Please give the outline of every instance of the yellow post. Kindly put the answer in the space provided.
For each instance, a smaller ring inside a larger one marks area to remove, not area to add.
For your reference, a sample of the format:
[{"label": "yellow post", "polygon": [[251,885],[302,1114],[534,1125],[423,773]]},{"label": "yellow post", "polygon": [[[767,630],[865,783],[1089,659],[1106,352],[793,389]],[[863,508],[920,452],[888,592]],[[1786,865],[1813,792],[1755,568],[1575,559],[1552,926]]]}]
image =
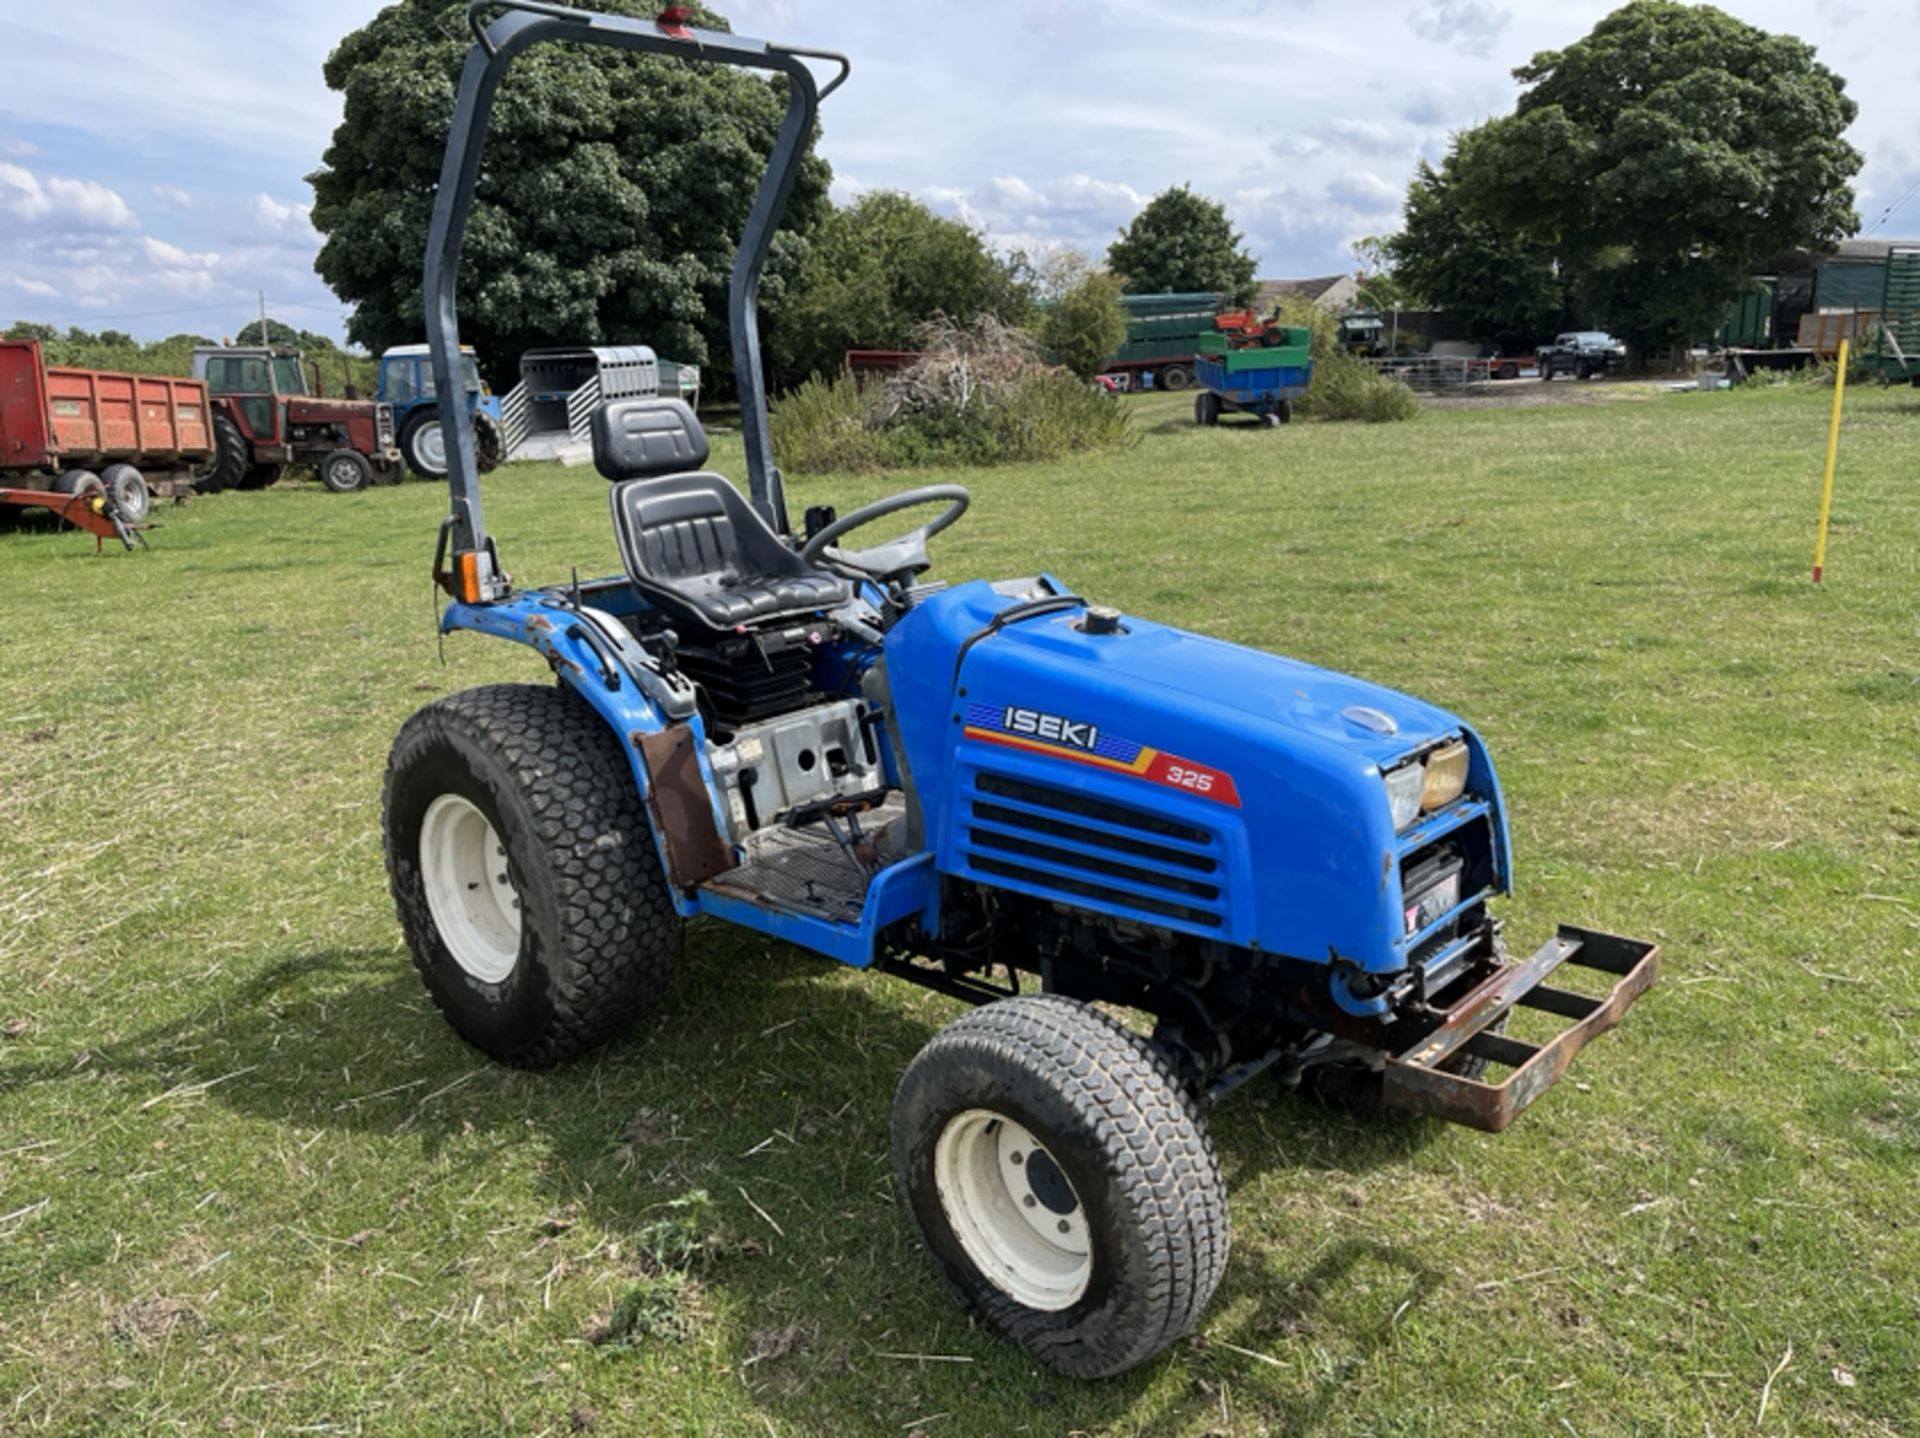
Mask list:
[{"label": "yellow post", "polygon": [[1824,477],[1812,578],[1815,584],[1821,583],[1834,484],[1839,432],[1849,359],[1849,340],[1842,338],[1839,346]]}]

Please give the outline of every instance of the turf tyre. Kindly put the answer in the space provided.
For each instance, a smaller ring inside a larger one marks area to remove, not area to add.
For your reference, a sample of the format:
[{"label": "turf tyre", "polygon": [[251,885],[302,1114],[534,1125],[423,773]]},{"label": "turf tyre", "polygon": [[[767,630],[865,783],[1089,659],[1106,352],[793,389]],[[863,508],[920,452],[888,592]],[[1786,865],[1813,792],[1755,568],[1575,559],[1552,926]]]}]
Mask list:
[{"label": "turf tyre", "polygon": [[[1082,1379],[1114,1375],[1150,1360],[1192,1327],[1219,1283],[1229,1254],[1225,1186],[1194,1100],[1160,1050],[1099,1009],[1056,995],[1003,999],[964,1015],[939,1032],[910,1063],[896,1093],[892,1121],[893,1157],[902,1197],[933,1259],[962,1305],[1052,1370]],[[1092,1267],[1082,1292],[1065,1306],[1048,1309],[1026,1304],[982,1270],[960,1238],[938,1178],[937,1150],[948,1128],[983,1110],[1013,1120],[1037,1139],[1068,1181],[1083,1214]]]},{"label": "turf tyre", "polygon": [[[390,753],[383,793],[385,851],[391,892],[410,951],[435,1003],[462,1038],[493,1058],[515,1067],[544,1068],[586,1052],[632,1026],[661,1002],[680,946],[680,930],[648,820],[618,740],[602,719],[569,689],[530,685],[494,685],[462,691],[419,711],[403,726]],[[434,919],[423,872],[420,838],[429,807],[442,795],[457,795],[481,811],[498,837],[520,909],[517,957],[500,982],[481,982],[455,958]]]}]

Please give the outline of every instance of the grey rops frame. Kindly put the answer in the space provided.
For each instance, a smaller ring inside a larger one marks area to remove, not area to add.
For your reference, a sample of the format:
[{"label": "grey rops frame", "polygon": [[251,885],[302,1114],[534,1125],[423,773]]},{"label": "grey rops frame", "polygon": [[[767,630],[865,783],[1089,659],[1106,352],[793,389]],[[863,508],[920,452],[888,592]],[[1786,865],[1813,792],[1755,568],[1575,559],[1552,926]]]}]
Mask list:
[{"label": "grey rops frame", "polygon": [[[479,599],[497,598],[506,591],[504,577],[496,571],[481,511],[473,436],[462,409],[464,395],[454,363],[459,351],[456,292],[460,250],[477,183],[484,142],[497,89],[515,56],[537,44],[549,41],[583,43],[783,74],[789,78],[787,107],[733,267],[729,291],[730,340],[739,395],[752,503],[777,532],[788,529],[780,471],[773,465],[756,314],[760,275],[775,229],[786,209],[821,100],[846,79],[851,63],[841,55],[688,28],[667,17],[651,20],[609,15],[530,0],[472,0],[467,17],[477,40],[463,67],[431,224],[424,274],[426,322],[443,432],[447,435],[453,552],[477,554]],[[805,59],[832,61],[840,71],[821,89]],[[505,12],[488,25],[483,17],[492,10]]]}]

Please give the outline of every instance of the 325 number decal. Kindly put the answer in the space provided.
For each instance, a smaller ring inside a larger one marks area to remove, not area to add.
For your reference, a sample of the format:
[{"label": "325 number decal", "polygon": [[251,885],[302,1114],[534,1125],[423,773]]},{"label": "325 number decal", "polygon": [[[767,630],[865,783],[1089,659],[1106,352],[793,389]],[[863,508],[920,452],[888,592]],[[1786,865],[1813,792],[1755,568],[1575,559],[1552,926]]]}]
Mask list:
[{"label": "325 number decal", "polygon": [[1202,794],[1212,793],[1216,776],[1208,771],[1193,769],[1169,764],[1165,771],[1165,782],[1172,786],[1186,788]]}]

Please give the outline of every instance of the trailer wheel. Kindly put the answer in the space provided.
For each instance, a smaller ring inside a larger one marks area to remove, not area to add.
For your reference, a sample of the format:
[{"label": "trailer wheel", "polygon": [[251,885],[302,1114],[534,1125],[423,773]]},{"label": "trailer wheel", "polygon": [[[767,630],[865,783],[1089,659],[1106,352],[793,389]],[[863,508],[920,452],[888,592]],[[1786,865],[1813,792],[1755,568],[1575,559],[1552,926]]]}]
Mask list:
[{"label": "trailer wheel", "polygon": [[436,480],[445,478],[449,467],[445,434],[437,414],[423,409],[415,414],[402,432],[401,445],[408,467],[423,479]]},{"label": "trailer wheel", "polygon": [[365,455],[353,450],[341,449],[327,454],[317,467],[318,476],[325,487],[335,493],[353,493],[365,488],[372,482],[373,470],[371,463]]},{"label": "trailer wheel", "polygon": [[54,482],[53,488],[56,493],[69,496],[102,490],[104,486],[99,476],[90,471],[79,469],[64,471]]},{"label": "trailer wheel", "polygon": [[128,464],[114,464],[102,472],[101,479],[121,519],[129,523],[140,523],[148,517],[151,509],[151,494],[144,477],[139,470]]},{"label": "trailer wheel", "polygon": [[1195,423],[1200,426],[1209,427],[1217,425],[1220,412],[1220,397],[1211,390],[1204,390],[1195,396]]},{"label": "trailer wheel", "polygon": [[216,409],[213,418],[215,452],[208,469],[194,479],[194,490],[200,494],[213,494],[241,486],[250,466],[250,447],[237,425],[224,411]]},{"label": "trailer wheel", "polygon": [[1193,384],[1193,375],[1191,370],[1185,366],[1177,364],[1169,364],[1162,369],[1160,375],[1160,386],[1166,390],[1175,392],[1184,391]]},{"label": "trailer wheel", "polygon": [[923,1048],[902,1077],[892,1112],[892,1150],[903,1199],[933,1258],[962,1305],[1058,1373],[1090,1378],[1119,1373],[1153,1358],[1193,1325],[1222,1277],[1229,1248],[1224,1182],[1195,1105],[1159,1049],[1098,1009],[1054,994],[1000,1000],[954,1020]]},{"label": "trailer wheel", "polygon": [[500,425],[488,413],[476,411],[474,415],[474,432],[476,459],[479,470],[482,474],[492,472],[505,462],[505,437]]},{"label": "trailer wheel", "polygon": [[543,686],[496,685],[462,691],[420,710],[403,726],[391,751],[383,793],[386,860],[392,894],[409,947],[434,1001],[461,1037],[498,1061],[521,1067],[545,1067],[583,1053],[622,1031],[660,1003],[679,947],[680,929],[646,812],[618,739],[599,716],[569,689]]}]

